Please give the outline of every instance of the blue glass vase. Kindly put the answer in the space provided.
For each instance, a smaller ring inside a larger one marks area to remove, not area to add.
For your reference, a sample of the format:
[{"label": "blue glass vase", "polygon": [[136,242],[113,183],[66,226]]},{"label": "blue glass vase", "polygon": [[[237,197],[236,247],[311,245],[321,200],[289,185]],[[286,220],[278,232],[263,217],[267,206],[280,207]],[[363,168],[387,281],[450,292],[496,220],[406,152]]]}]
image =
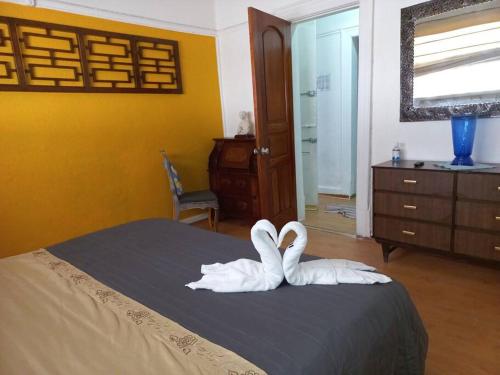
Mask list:
[{"label": "blue glass vase", "polygon": [[473,115],[464,115],[460,116],[453,116],[451,120],[452,126],[452,130],[453,144],[455,157],[451,164],[456,165],[473,166],[474,163],[471,157],[473,147],[476,125],[477,116]]}]

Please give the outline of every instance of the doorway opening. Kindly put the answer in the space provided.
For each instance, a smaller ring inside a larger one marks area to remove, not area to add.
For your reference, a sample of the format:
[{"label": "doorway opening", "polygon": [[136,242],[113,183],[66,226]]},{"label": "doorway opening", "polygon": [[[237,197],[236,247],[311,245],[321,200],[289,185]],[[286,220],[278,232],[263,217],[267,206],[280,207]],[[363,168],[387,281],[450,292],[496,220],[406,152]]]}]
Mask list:
[{"label": "doorway opening", "polygon": [[354,8],[295,24],[292,36],[292,44],[295,144],[297,189],[297,206],[299,219],[308,227],[353,235],[356,235],[356,191],[358,87],[359,23],[359,8]]}]

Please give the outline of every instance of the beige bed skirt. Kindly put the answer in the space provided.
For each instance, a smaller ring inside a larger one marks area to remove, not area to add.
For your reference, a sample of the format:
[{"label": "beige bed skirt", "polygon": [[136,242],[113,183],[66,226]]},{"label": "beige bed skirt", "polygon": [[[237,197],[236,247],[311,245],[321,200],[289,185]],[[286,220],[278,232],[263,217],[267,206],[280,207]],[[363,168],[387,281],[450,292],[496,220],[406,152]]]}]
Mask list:
[{"label": "beige bed skirt", "polygon": [[261,375],[266,373],[238,355],[203,338],[167,318],[97,281],[87,274],[42,249],[37,251],[0,260],[0,374],[62,374],[66,375],[111,374],[214,374],[237,375]]}]

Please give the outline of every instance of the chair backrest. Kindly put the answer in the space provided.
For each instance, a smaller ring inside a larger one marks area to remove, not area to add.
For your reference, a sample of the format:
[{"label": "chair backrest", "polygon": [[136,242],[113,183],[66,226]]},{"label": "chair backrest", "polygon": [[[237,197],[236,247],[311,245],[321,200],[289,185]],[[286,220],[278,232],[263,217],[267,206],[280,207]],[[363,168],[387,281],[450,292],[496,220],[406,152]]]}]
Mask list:
[{"label": "chair backrest", "polygon": [[[161,153],[163,158],[163,164],[168,176],[169,182],[170,190],[174,198],[174,199],[178,200],[178,198],[182,193],[182,186],[179,178],[168,157],[165,151],[161,149]],[[177,179],[177,184],[175,183]]]}]

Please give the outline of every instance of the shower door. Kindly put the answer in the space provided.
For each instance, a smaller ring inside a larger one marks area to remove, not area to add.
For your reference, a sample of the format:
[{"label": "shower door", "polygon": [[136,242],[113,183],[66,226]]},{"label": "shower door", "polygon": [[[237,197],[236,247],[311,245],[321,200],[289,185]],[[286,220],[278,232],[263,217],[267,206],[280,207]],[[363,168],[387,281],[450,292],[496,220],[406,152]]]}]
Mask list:
[{"label": "shower door", "polygon": [[317,159],[317,137],[316,114],[316,91],[312,90],[301,94],[301,107],[302,123],[301,127],[302,133],[302,159],[303,171],[304,191],[306,210],[313,210],[317,209],[318,201],[318,182]]}]

